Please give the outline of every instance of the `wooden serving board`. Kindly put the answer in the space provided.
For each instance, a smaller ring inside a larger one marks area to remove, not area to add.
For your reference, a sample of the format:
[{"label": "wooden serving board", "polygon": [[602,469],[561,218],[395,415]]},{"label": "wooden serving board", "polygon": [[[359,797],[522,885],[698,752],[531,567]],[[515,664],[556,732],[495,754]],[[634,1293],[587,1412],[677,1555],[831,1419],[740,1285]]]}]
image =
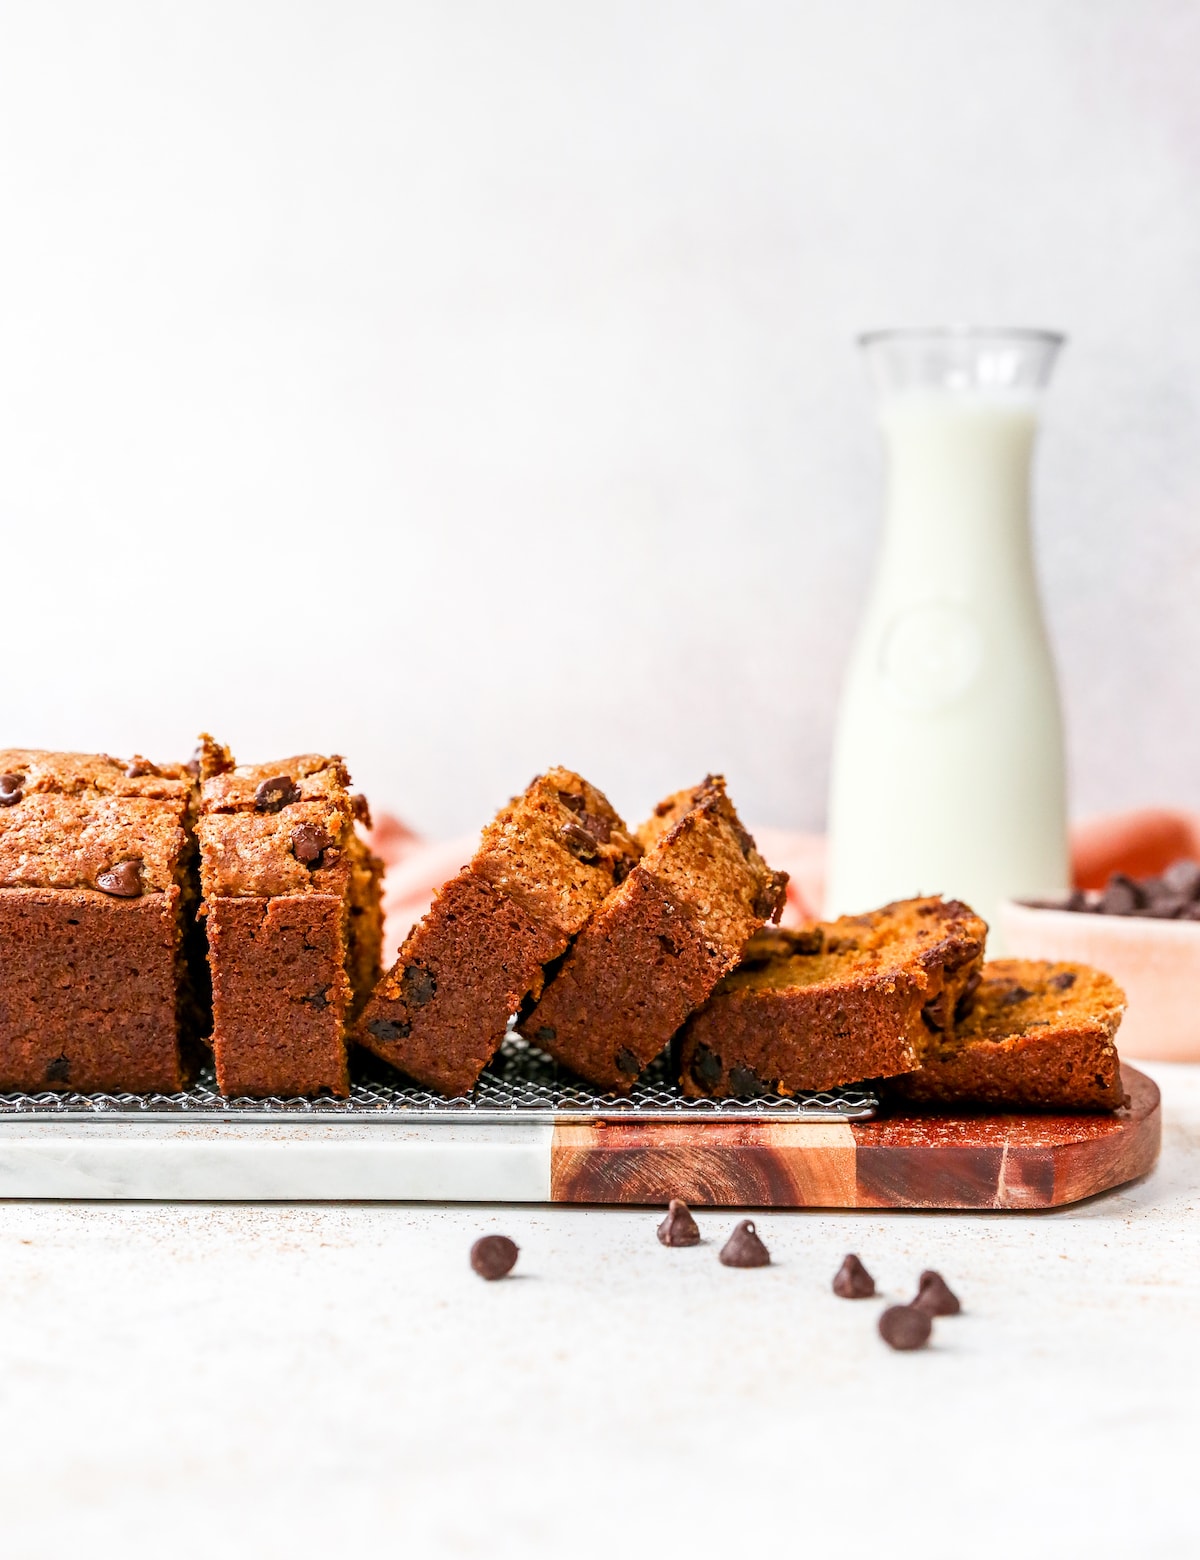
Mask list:
[{"label": "wooden serving board", "polygon": [[1154,1081],[1127,1065],[1121,1071],[1130,1106],[1112,1115],[1080,1115],[906,1113],[861,1123],[604,1123],[556,1126],[552,1145],[551,1199],[563,1203],[663,1204],[673,1195],[697,1206],[1032,1210],[1061,1206],[1112,1188],[1146,1174],[1157,1162],[1161,1140],[1160,1095]]},{"label": "wooden serving board", "polygon": [[698,1206],[1028,1210],[1059,1206],[1114,1187],[1150,1171],[1159,1154],[1159,1093],[1152,1080],[1127,1067],[1123,1075],[1131,1106],[1112,1116],[906,1114],[868,1122],[721,1121],[465,1121],[461,1119],[340,1121],[317,1113],[276,1119],[188,1119],[187,1113],[129,1120],[7,1116],[0,1120],[0,1197],[180,1201],[471,1201],[497,1203],[663,1204],[676,1195]]}]

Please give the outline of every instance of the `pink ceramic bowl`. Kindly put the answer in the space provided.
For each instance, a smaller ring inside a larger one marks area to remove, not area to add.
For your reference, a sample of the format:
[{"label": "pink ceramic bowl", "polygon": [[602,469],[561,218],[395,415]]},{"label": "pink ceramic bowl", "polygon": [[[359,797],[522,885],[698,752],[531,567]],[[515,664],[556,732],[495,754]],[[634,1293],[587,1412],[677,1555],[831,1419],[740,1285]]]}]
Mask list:
[{"label": "pink ceramic bowl", "polygon": [[1115,1041],[1121,1056],[1176,1061],[1200,1061],[1200,922],[1102,915],[1030,907],[1010,901],[1001,906],[999,928],[1007,953],[1013,957],[1082,962],[1109,973],[1126,991],[1128,1007]]}]

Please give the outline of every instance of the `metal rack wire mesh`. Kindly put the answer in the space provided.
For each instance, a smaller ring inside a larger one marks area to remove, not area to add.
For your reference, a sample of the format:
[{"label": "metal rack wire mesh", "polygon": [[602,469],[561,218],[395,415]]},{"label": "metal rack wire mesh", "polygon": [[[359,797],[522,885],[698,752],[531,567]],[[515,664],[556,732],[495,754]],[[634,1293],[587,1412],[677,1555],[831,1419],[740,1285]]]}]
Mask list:
[{"label": "metal rack wire mesh", "polygon": [[217,1092],[211,1071],[182,1093],[150,1095],[54,1092],[0,1094],[0,1120],[17,1116],[42,1120],[163,1120],[172,1119],[260,1121],[337,1120],[358,1123],[373,1121],[553,1121],[599,1119],[669,1120],[690,1119],[823,1121],[871,1119],[879,1103],[869,1084],[784,1099],[774,1095],[740,1099],[696,1100],[685,1097],[671,1077],[665,1058],[651,1065],[627,1097],[605,1093],[574,1078],[543,1053],[511,1032],[470,1096],[448,1099],[368,1064],[357,1068],[349,1098],[226,1098]]}]

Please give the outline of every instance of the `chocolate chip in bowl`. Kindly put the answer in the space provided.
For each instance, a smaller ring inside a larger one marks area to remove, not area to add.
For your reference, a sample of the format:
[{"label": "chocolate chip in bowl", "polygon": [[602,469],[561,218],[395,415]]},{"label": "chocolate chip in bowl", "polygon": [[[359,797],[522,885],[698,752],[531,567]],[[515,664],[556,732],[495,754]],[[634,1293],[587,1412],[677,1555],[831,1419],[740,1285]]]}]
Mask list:
[{"label": "chocolate chip in bowl", "polygon": [[1190,857],[1178,859],[1157,875],[1139,877],[1113,872],[1102,890],[1078,890],[1059,898],[1006,902],[1001,908],[997,931],[1007,953],[1018,957],[1084,965],[1106,972],[1124,990],[1127,1004],[1119,1035],[1121,1056],[1178,1061],[1200,1061],[1200,1025],[1196,1020],[1196,993],[1200,988],[1200,862]]}]

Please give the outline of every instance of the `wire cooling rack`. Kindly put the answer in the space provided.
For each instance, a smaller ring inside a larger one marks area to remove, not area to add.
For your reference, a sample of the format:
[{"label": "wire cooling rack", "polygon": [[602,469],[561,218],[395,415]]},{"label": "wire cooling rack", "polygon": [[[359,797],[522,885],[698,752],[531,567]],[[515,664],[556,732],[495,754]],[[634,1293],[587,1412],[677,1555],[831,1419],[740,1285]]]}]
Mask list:
[{"label": "wire cooling rack", "polygon": [[574,1078],[539,1050],[511,1032],[469,1096],[448,1099],[404,1080],[371,1062],[356,1066],[349,1098],[228,1098],[218,1094],[211,1069],[185,1092],[151,1095],[55,1092],[0,1094],[0,1119],[149,1121],[185,1118],[198,1121],[339,1121],[356,1123],[400,1121],[551,1122],[631,1118],[644,1121],[691,1119],[820,1121],[872,1119],[879,1103],[868,1084],[785,1099],[772,1095],[741,1099],[690,1099],[683,1095],[662,1057],[648,1068],[627,1096],[606,1093]]}]

